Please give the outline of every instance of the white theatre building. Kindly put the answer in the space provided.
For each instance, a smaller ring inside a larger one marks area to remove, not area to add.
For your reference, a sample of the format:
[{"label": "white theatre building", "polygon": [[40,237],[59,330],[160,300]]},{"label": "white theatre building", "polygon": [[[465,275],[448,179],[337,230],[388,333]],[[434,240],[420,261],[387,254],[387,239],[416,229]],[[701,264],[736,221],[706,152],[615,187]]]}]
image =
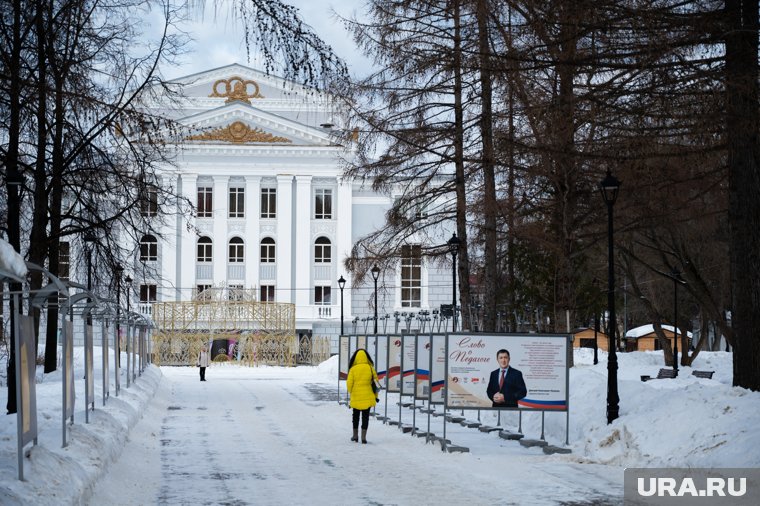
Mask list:
[{"label": "white theatre building", "polygon": [[[188,130],[175,164],[159,175],[198,208],[196,216],[172,215],[161,227],[160,237],[146,232],[137,248],[135,266],[135,295],[139,294],[141,311],[147,312],[154,301],[188,301],[210,286],[252,289],[260,301],[290,302],[296,305],[296,332],[337,338],[340,330],[340,294],[337,280],[342,276],[347,280],[343,294],[345,332],[354,330],[350,320],[373,315],[373,285],[355,287],[343,266],[355,240],[382,225],[394,196],[373,193],[368,184],[343,180],[340,159],[351,154],[331,136],[334,104],[321,93],[247,67],[235,64],[178,79],[185,96],[179,104],[156,111],[184,125]],[[379,315],[430,310],[452,301],[451,264],[438,267],[420,258],[419,249],[411,243],[395,271],[380,273]],[[386,331],[394,331],[392,317]]]}]

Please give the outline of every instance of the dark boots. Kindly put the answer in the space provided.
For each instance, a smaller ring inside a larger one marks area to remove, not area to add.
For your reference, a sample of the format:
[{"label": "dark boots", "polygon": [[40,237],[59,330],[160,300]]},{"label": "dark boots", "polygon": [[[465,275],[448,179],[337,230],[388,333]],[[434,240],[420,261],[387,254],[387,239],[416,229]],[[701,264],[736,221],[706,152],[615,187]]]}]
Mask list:
[{"label": "dark boots", "polygon": [[361,433],[362,439],[362,444],[367,444],[366,436],[367,432],[367,429],[362,429]]},{"label": "dark boots", "polygon": [[[354,442],[358,442],[358,428],[353,428],[353,436],[351,437],[351,441]],[[366,432],[365,430],[364,432]]]}]

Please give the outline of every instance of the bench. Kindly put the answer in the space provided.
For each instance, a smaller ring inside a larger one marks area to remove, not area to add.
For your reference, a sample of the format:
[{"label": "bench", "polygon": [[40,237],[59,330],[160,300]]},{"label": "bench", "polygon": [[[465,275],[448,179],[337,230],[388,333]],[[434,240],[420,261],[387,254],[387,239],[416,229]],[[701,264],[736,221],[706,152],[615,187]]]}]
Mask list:
[{"label": "bench", "polygon": [[661,368],[658,373],[656,379],[671,379],[676,378],[676,371],[673,369],[665,368]]},{"label": "bench", "polygon": [[696,370],[692,371],[693,376],[695,376],[699,378],[702,378],[711,379],[714,373],[714,371],[701,371]]},{"label": "bench", "polygon": [[676,371],[673,369],[665,368],[661,368],[657,374],[656,378],[653,378],[647,375],[641,375],[641,381],[645,382],[653,379],[672,379],[676,377]]}]

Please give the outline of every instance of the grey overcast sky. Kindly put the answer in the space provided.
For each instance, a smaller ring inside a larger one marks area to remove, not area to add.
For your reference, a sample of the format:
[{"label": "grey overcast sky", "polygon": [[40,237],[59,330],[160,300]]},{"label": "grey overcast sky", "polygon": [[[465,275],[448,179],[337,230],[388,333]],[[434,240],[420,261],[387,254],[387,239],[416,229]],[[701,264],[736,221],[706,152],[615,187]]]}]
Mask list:
[{"label": "grey overcast sky", "polygon": [[[182,63],[178,66],[162,69],[166,78],[175,78],[234,63],[245,64],[255,68],[263,69],[263,64],[252,55],[248,62],[240,20],[235,19],[222,7],[214,14],[213,2],[208,1],[204,16],[196,15],[193,21],[181,25],[193,39],[189,47],[190,52],[182,57]],[[346,17],[351,17],[362,8],[363,4],[361,0],[338,2],[334,0],[284,0],[300,9],[302,19],[313,28],[320,38],[332,46],[333,50],[346,61],[353,75],[362,75],[369,71],[369,63],[356,49],[352,39],[339,20],[334,17],[333,10]]]}]

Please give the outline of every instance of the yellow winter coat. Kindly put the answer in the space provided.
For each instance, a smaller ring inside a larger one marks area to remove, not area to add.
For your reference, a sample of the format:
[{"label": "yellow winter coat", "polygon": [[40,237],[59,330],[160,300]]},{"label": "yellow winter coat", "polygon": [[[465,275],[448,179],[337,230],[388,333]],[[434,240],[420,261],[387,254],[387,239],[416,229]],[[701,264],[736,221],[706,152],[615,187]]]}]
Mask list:
[{"label": "yellow winter coat", "polygon": [[377,373],[369,362],[365,350],[359,350],[355,357],[353,366],[350,368],[347,379],[347,389],[350,396],[350,407],[359,410],[364,410],[372,407],[376,405],[376,397],[371,387],[371,381],[377,380]]}]

